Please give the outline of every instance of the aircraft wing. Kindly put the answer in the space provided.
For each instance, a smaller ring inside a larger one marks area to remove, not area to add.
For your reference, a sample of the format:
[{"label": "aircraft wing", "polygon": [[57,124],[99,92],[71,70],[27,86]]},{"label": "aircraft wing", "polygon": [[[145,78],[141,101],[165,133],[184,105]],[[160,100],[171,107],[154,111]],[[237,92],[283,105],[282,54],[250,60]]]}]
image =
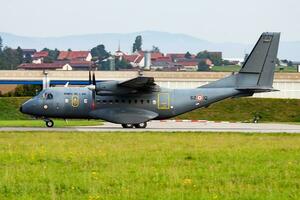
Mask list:
[{"label": "aircraft wing", "polygon": [[120,107],[118,108],[110,108],[98,109],[90,112],[90,115],[92,118],[101,119],[114,123],[123,124],[135,124],[144,122],[155,118],[159,115],[156,113],[148,110],[137,108],[124,107]]},{"label": "aircraft wing", "polygon": [[133,89],[148,89],[152,88],[156,85],[153,77],[138,77],[128,80],[125,81],[118,84],[118,86],[125,87]]}]

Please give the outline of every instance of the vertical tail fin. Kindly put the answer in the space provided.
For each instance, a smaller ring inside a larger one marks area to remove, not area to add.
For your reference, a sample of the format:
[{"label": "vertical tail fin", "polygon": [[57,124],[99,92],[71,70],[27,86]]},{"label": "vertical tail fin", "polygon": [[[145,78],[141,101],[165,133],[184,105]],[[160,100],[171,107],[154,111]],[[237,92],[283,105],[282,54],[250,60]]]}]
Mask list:
[{"label": "vertical tail fin", "polygon": [[279,43],[280,37],[280,33],[263,33],[245,62],[237,77],[237,81],[236,84],[238,88],[236,89],[249,89],[253,88],[262,89],[272,89],[273,82],[276,62]]}]

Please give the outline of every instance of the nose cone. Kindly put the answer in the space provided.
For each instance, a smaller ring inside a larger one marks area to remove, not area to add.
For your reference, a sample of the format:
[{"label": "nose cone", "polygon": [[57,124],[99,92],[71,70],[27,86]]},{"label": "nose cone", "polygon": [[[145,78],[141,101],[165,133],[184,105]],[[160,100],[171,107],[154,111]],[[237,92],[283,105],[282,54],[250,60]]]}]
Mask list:
[{"label": "nose cone", "polygon": [[20,109],[19,107],[20,112],[24,113],[25,114],[33,115],[35,113],[33,113],[35,109],[34,107],[35,107],[33,100],[28,100],[28,101],[21,105]]}]

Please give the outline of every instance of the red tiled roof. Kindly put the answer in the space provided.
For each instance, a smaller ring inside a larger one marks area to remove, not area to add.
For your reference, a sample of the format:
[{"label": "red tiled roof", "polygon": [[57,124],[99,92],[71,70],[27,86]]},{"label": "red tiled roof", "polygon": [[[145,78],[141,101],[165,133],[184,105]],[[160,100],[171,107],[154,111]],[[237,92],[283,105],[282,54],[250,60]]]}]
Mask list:
[{"label": "red tiled roof", "polygon": [[151,59],[156,59],[160,57],[161,57],[165,56],[161,53],[155,52],[157,53],[151,53]]},{"label": "red tiled roof", "polygon": [[58,57],[58,60],[63,60],[67,59],[68,60],[72,60],[80,58],[87,58],[90,52],[88,51],[61,51]]},{"label": "red tiled roof", "polygon": [[57,69],[61,68],[67,64],[65,63],[44,63],[38,64],[28,63],[24,63],[20,65],[16,68],[21,69],[37,69],[35,70],[43,69],[41,70],[46,69]]},{"label": "red tiled roof", "polygon": [[[151,59],[155,59],[160,57],[164,57],[164,54],[163,54],[159,52],[151,52]],[[145,52],[144,51],[140,51],[137,53],[144,57]]]},{"label": "red tiled roof", "polygon": [[128,62],[136,63],[137,64],[141,62],[144,56],[140,55],[137,55],[133,54],[135,55],[124,55],[123,58]]},{"label": "red tiled roof", "polygon": [[169,57],[176,58],[185,58],[185,53],[171,53],[166,55]]},{"label": "red tiled roof", "polygon": [[70,67],[88,67],[92,66],[92,62],[90,61],[83,61],[73,60],[68,63],[72,66]]},{"label": "red tiled roof", "polygon": [[42,51],[34,53],[33,58],[40,58],[47,57],[49,53],[48,51]]},{"label": "red tiled roof", "polygon": [[164,61],[171,62],[172,60],[172,58],[167,56],[165,57],[164,57],[151,58],[151,60],[156,61]]}]

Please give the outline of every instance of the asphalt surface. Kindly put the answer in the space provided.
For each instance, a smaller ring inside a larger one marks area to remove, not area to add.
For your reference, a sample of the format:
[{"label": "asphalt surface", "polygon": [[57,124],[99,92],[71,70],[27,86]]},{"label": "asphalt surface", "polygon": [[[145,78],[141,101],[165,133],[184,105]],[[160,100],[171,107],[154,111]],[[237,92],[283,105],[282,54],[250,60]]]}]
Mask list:
[{"label": "asphalt surface", "polygon": [[35,127],[0,127],[0,131],[65,131],[72,131],[95,132],[115,132],[113,131],[122,132],[184,132],[188,131],[193,132],[238,132],[261,133],[300,133],[300,125],[286,124],[260,123],[256,124],[250,123],[229,123],[221,122],[223,123],[209,122],[182,122],[170,121],[162,122],[158,121],[148,122],[148,127],[145,129],[135,129],[137,128],[129,129],[123,129],[120,125],[109,123],[105,123],[101,126],[75,127],[57,128]]}]

